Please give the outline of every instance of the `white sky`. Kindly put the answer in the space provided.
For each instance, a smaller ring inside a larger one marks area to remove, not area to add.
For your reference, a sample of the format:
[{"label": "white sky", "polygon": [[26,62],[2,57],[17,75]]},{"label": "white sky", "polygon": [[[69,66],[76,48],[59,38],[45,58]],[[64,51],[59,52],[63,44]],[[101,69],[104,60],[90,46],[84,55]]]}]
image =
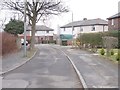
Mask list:
[{"label": "white sky", "polygon": [[[47,20],[45,24],[50,27],[54,29],[57,29],[58,24],[60,26],[61,26],[66,24],[72,21],[72,11],[73,13],[74,21],[82,20],[83,18],[92,19],[98,18],[105,19],[117,13],[118,13],[118,3],[120,0],[63,0],[63,1],[65,4],[66,5],[69,7],[70,11],[69,13],[66,13],[59,16],[52,17],[51,19]],[[7,11],[4,13],[0,12],[0,20],[3,19],[5,18],[3,17],[10,17],[12,16],[8,13],[11,13]],[[38,23],[38,24],[42,24],[40,23],[42,22]]]},{"label": "white sky", "polygon": [[[98,18],[105,19],[117,13],[118,13],[118,3],[120,0],[66,0],[66,3],[69,7],[71,11],[71,12],[70,12],[66,14],[62,14],[62,17],[59,17],[59,20],[57,17],[58,23],[60,26],[61,26],[68,23],[72,21],[72,14],[70,13],[73,12],[74,21],[83,20],[83,18],[92,19]],[[51,26],[55,28],[55,26],[58,26],[56,25]],[[56,21],[56,18],[55,19]]]}]

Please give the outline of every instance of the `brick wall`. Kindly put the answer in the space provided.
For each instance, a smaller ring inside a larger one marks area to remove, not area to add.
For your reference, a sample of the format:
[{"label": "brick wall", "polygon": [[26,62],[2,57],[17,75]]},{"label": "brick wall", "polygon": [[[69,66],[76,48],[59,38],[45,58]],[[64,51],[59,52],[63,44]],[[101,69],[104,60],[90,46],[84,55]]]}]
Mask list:
[{"label": "brick wall", "polygon": [[[9,54],[14,52],[18,51],[18,49],[16,41],[17,37],[16,37],[13,35],[5,32],[1,32],[3,33],[0,33],[0,37],[3,37],[2,38],[0,41],[1,42],[3,43],[1,45],[3,46],[0,46],[0,50],[2,51],[0,54],[3,55]],[[1,35],[2,35],[3,36],[1,36]]]},{"label": "brick wall", "polygon": [[120,16],[119,18],[115,18],[114,21],[114,25],[112,25],[112,19],[108,20],[108,29],[109,31],[114,30],[120,30]]}]

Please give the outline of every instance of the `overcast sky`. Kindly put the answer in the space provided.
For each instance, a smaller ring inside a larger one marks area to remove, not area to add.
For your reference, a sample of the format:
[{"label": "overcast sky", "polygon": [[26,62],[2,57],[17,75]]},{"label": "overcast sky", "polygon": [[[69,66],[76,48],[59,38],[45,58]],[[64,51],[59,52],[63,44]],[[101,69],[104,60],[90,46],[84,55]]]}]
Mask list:
[{"label": "overcast sky", "polygon": [[[107,18],[117,13],[118,13],[118,3],[120,0],[64,0],[62,1],[66,4],[65,5],[69,7],[70,11],[69,13],[63,14],[59,16],[52,17],[52,18],[45,22],[46,25],[54,29],[57,29],[58,24],[60,26],[61,26],[66,24],[72,21],[72,11],[73,13],[74,21],[82,20],[84,18],[91,19],[100,18],[106,20],[106,18]],[[4,13],[0,12],[0,20],[3,19],[5,18],[3,17],[9,17],[13,16],[8,13],[11,13],[7,11]],[[41,24],[41,22],[37,23],[40,24]]]},{"label": "overcast sky", "polygon": [[[62,14],[62,16],[56,19],[56,18],[54,19],[59,21],[55,23],[58,24],[61,26],[68,23],[72,21],[72,14],[70,13],[73,12],[74,21],[82,20],[83,18],[92,19],[98,18],[105,19],[117,13],[118,13],[118,3],[120,0],[66,0],[65,3],[66,1],[66,5],[68,5],[71,11],[71,12],[70,12],[66,14]],[[51,26],[55,28],[56,25],[53,25]]]}]

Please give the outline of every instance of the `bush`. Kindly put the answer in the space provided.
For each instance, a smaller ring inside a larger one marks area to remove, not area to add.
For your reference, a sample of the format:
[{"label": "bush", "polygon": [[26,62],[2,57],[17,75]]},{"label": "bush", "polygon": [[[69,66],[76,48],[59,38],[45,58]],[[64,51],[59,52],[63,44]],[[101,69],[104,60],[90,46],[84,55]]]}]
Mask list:
[{"label": "bush", "polygon": [[100,52],[101,55],[104,55],[105,54],[105,50],[102,48]]},{"label": "bush", "polygon": [[118,51],[118,53],[116,57],[116,60],[119,61],[120,61],[120,51]]},{"label": "bush", "polygon": [[2,46],[1,50],[2,48],[2,53],[1,54],[3,55],[8,54],[14,52],[18,50],[16,40],[17,36],[16,38],[14,35],[6,33],[7,32],[3,32],[0,34],[2,38],[1,41],[2,39]]},{"label": "bush", "polygon": [[103,37],[107,36],[111,37],[115,37],[113,38],[115,43],[112,44],[116,47],[117,47],[117,43],[116,39],[118,38],[118,31],[108,31],[106,32],[92,33],[85,33],[80,35],[77,39],[78,40],[83,44],[89,44],[94,47],[93,48],[95,47],[93,46],[102,47],[104,44]]},{"label": "bush", "polygon": [[110,55],[114,55],[114,51],[112,49],[110,52]]},{"label": "bush", "polygon": [[83,44],[87,44],[85,45],[89,44],[93,49],[96,45],[96,48],[98,46],[102,46],[102,33],[84,33],[86,34],[82,34],[79,38],[78,36],[79,41]]},{"label": "bush", "polygon": [[52,44],[56,44],[56,41],[54,40],[50,40],[49,43]]}]

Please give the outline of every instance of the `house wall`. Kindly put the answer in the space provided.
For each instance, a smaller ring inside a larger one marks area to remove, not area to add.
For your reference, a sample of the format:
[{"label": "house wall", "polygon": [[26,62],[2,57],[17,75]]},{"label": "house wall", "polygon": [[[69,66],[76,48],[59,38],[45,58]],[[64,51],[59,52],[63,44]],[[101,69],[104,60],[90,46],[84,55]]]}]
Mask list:
[{"label": "house wall", "polygon": [[99,25],[95,25],[94,28],[95,26],[95,30],[93,32],[92,29],[93,26],[82,26],[81,28],[83,28],[83,31],[80,31],[79,29],[79,34],[80,32],[83,33],[94,33],[99,32],[108,31],[108,26]]},{"label": "house wall", "polygon": [[71,34],[72,36],[72,28],[61,28],[60,30],[60,34]]},{"label": "house wall", "polygon": [[[35,42],[38,43],[42,43],[43,39],[44,40],[52,41],[53,39],[53,35],[54,31],[49,31],[49,33],[48,33],[45,31],[37,31],[35,34],[36,38],[35,36]],[[26,39],[29,41],[31,37],[31,31],[27,31],[26,34]],[[22,34],[18,36],[22,37],[20,38],[24,38],[24,34]]]},{"label": "house wall", "polygon": [[[36,39],[36,43],[41,43],[45,40],[52,41],[53,39],[53,35],[54,31],[49,31],[49,33],[46,32],[48,31],[36,31],[35,36],[36,36],[35,41]],[[30,37],[31,35],[31,30],[30,32]]]},{"label": "house wall", "polygon": [[109,31],[114,30],[120,30],[120,18],[117,18],[113,19],[113,23],[114,23],[112,26],[112,19],[108,20],[108,29]]},{"label": "house wall", "polygon": [[46,32],[48,31],[37,31],[35,34],[35,36],[53,36],[54,31],[49,31],[49,33]]},{"label": "house wall", "polygon": [[[37,31],[35,34],[35,36],[53,36],[54,31],[49,31],[49,33],[48,33],[45,31]],[[31,31],[27,31],[26,34],[26,36],[31,36]],[[22,34],[19,36],[23,36],[25,34]]]}]

